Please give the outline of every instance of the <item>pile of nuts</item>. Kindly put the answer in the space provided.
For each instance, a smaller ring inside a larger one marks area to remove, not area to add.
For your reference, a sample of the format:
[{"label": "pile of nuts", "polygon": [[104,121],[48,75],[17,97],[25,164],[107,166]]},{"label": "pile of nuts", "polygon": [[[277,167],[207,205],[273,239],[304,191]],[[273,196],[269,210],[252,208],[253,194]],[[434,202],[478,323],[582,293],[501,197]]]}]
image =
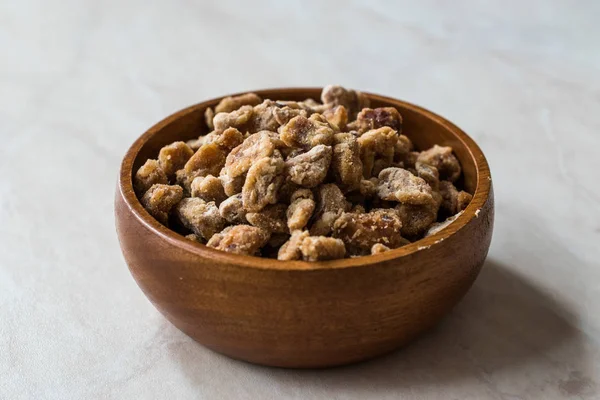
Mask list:
[{"label": "pile of nuts", "polygon": [[393,107],[369,108],[369,100],[360,92],[330,85],[323,89],[320,104],[311,98],[300,102],[263,99],[253,93],[224,98],[215,108],[205,110],[206,123],[211,132],[187,143],[179,141],[161,148],[157,159],[148,159],[134,176],[134,188],[146,210],[161,223],[185,235],[189,239],[226,252],[288,260],[320,261],[380,253],[397,248],[439,231],[453,221],[471,201],[472,195],[456,188],[455,184],[461,176],[461,166],[450,147],[435,146],[420,152],[415,150],[410,139],[402,133],[402,115]]}]

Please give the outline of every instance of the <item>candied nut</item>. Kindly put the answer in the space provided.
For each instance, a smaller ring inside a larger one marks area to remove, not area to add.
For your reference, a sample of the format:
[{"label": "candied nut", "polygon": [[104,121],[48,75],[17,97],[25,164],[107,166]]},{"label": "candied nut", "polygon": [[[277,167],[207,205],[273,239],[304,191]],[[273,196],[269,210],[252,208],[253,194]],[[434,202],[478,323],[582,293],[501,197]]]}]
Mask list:
[{"label": "candied nut", "polygon": [[[412,142],[406,135],[399,134],[398,139],[395,146],[394,153],[394,162],[400,162],[404,163],[409,156],[409,153],[413,151],[414,147]],[[412,157],[414,157],[414,161],[411,162],[414,167],[418,153]]]},{"label": "candied nut", "polygon": [[225,194],[228,196],[232,196],[242,192],[243,187],[245,180],[245,175],[238,176],[234,178],[232,178],[227,174],[226,170],[222,170],[219,178],[223,186]]},{"label": "candied nut", "polygon": [[241,131],[245,131],[253,115],[253,106],[247,105],[228,113],[224,112],[216,114],[213,119],[213,123],[215,131],[223,131],[228,128],[233,127],[238,129]]},{"label": "candied nut", "polygon": [[262,99],[254,93],[250,92],[237,96],[229,96],[222,99],[215,108],[215,113],[220,113],[222,112],[229,113],[238,109],[243,106],[247,105],[251,106],[255,106],[261,103]]},{"label": "candied nut", "polygon": [[461,211],[456,214],[446,219],[445,221],[437,223],[432,224],[426,233],[425,236],[426,237],[433,235],[439,232],[444,229],[457,219],[462,215],[464,211]]},{"label": "candied nut", "polygon": [[371,249],[371,254],[378,254],[386,252],[391,250],[390,248],[380,243],[377,243],[373,245]]},{"label": "candied nut", "polygon": [[360,133],[363,133],[373,129],[377,129],[383,127],[389,127],[400,133],[402,129],[402,117],[395,107],[382,107],[373,109],[369,108],[364,108],[358,113],[356,121],[355,121],[349,125],[350,129],[356,130]]},{"label": "candied nut", "polygon": [[269,131],[275,131],[280,125],[276,118],[275,111],[279,106],[273,100],[265,100],[260,104],[256,105],[253,110],[253,114],[248,125],[248,131],[252,133],[264,130]]},{"label": "candied nut", "polygon": [[285,106],[280,108],[276,106],[273,110],[273,115],[279,126],[287,124],[292,118],[299,116],[307,117],[308,115],[307,111],[303,109],[298,109],[292,108],[288,106]]},{"label": "candied nut", "polygon": [[332,147],[323,145],[317,145],[307,152],[288,159],[285,163],[286,174],[292,182],[305,187],[311,188],[320,184],[326,177],[332,158]]},{"label": "candied nut", "polygon": [[337,132],[345,131],[348,121],[348,111],[343,105],[339,105],[333,108],[325,110],[322,114],[330,125],[334,126]]},{"label": "candied nut", "polygon": [[322,90],[321,97],[322,102],[332,108],[339,105],[343,105],[347,110],[350,117],[353,118],[363,108],[369,106],[369,99],[361,92],[350,89],[346,89],[340,86],[334,85],[328,85]]},{"label": "candied nut", "polygon": [[217,138],[218,137],[218,133],[216,131],[212,131],[208,133],[209,134],[199,136],[197,139],[193,139],[186,142],[186,143],[191,149],[195,151],[205,144],[214,142]]},{"label": "candied nut", "polygon": [[206,240],[210,239],[215,233],[219,232],[224,228],[226,221],[221,216],[217,207],[214,202],[206,202],[199,198],[192,197],[183,199],[174,207],[175,214],[184,227],[190,229],[193,233]]},{"label": "candied nut", "polygon": [[134,186],[136,193],[140,196],[142,195],[155,184],[168,184],[168,179],[161,167],[159,161],[151,159],[149,159],[137,171],[134,178]]},{"label": "candied nut", "polygon": [[217,205],[227,198],[220,179],[210,175],[203,177],[195,177],[191,184],[191,196],[201,198],[207,202],[214,201]]},{"label": "candied nut", "polygon": [[263,229],[273,233],[288,233],[286,213],[287,207],[285,204],[275,204],[273,205],[267,205],[259,212],[254,213],[250,212],[246,214],[247,221],[252,225]]},{"label": "candied nut", "polygon": [[346,253],[344,242],[342,240],[329,237],[319,236],[310,236],[303,239],[300,249],[304,261],[323,261],[344,258]]},{"label": "candied nut", "polygon": [[317,198],[316,208],[314,214],[314,221],[310,229],[311,236],[323,236],[329,234],[335,221],[343,211],[347,211],[350,209],[350,205],[337,185],[333,184],[325,184],[318,187],[316,192]]},{"label": "candied nut", "polygon": [[242,191],[242,196],[244,207],[248,212],[257,212],[264,208],[267,204],[275,204],[277,201],[277,193],[283,182],[284,161],[279,152],[275,152],[273,157],[266,157],[259,160],[249,169]]},{"label": "candied nut", "polygon": [[336,182],[348,190],[352,190],[358,188],[363,177],[363,165],[360,156],[360,148],[356,138],[352,133],[339,133],[334,136],[334,143],[331,167],[332,173]]},{"label": "candied nut", "polygon": [[378,195],[381,199],[395,201],[408,204],[429,204],[433,202],[432,191],[431,187],[423,179],[416,176],[404,169],[398,168],[386,168],[379,175]]},{"label": "candied nut", "polygon": [[202,145],[187,162],[184,167],[184,171],[191,183],[194,177],[211,175],[218,176],[220,171],[225,164],[226,154],[216,143],[213,142]]},{"label": "candied nut", "polygon": [[459,192],[456,188],[451,182],[445,181],[441,181],[439,184],[439,191],[442,197],[441,208],[446,211],[451,215],[453,215],[465,209],[468,205],[472,199],[472,195],[464,191]]},{"label": "candied nut", "polygon": [[246,218],[247,213],[243,206],[242,195],[239,193],[228,198],[222,202],[219,206],[219,214],[228,222],[234,224],[245,224],[248,222]]},{"label": "candied nut", "polygon": [[439,190],[439,174],[437,168],[423,163],[417,162],[415,166],[416,171],[418,176],[426,181],[434,192]]},{"label": "candied nut", "polygon": [[315,209],[316,205],[311,191],[307,189],[299,189],[291,196],[291,203],[287,210],[287,225],[291,233],[295,230],[302,229],[306,227]]},{"label": "candied nut", "polygon": [[141,199],[141,202],[145,209],[156,219],[164,225],[168,225],[168,216],[171,209],[183,198],[183,189],[176,185],[154,184],[146,192]]},{"label": "candied nut", "polygon": [[238,129],[234,128],[228,128],[216,136],[214,142],[218,145],[223,149],[229,152],[244,142],[244,137]]},{"label": "candied nut", "polygon": [[298,230],[293,232],[292,233],[290,239],[280,247],[277,259],[282,261],[299,260],[302,256],[301,247],[302,243],[305,238],[309,237],[309,233],[306,231],[302,231]]},{"label": "candied nut", "polygon": [[214,110],[210,107],[209,107],[205,110],[204,114],[205,122],[209,130],[213,130],[214,128],[213,119],[215,115],[215,114]]},{"label": "candied nut", "polygon": [[360,150],[360,156],[363,167],[363,176],[368,179],[373,175],[374,163],[376,159],[383,160],[388,168],[393,161],[395,147],[398,139],[398,133],[391,128],[387,127],[380,128],[368,131],[358,138],[358,142]]},{"label": "candied nut", "polygon": [[225,228],[222,232],[214,234],[207,243],[207,247],[212,247],[218,250],[241,255],[255,255],[268,241],[270,236],[269,232],[253,226],[245,225],[236,225]]},{"label": "candied nut", "polygon": [[374,244],[381,243],[391,248],[396,248],[403,244],[404,240],[400,233],[402,227],[402,223],[396,211],[389,209],[377,209],[367,213],[344,213],[334,222],[333,229],[333,236],[343,240],[351,254],[368,254]]},{"label": "candied nut", "polygon": [[377,194],[378,178],[373,178],[366,180],[367,179],[362,179],[360,183],[360,187],[359,188],[360,192],[364,197],[369,198],[373,197]]},{"label": "candied nut", "polygon": [[238,146],[233,149],[226,157],[225,168],[226,174],[231,178],[235,178],[246,173],[254,163],[260,159],[267,157],[271,157],[274,153],[276,149],[280,144],[276,133],[267,131],[262,131],[249,136]]},{"label": "candied nut", "polygon": [[171,178],[175,176],[176,171],[184,167],[188,160],[193,156],[194,152],[187,144],[181,141],[179,141],[163,147],[160,151],[158,158],[161,167],[167,176],[167,177]]},{"label": "candied nut", "polygon": [[437,206],[430,204],[422,205],[400,204],[395,208],[402,222],[401,234],[404,236],[413,237],[421,235],[428,229],[430,225],[436,221],[437,215]]},{"label": "candied nut", "polygon": [[331,145],[333,140],[333,131],[329,124],[318,120],[318,118],[312,118],[319,114],[314,114],[309,118],[298,116],[293,118],[286,124],[279,128],[280,138],[288,147],[299,147],[308,150],[320,144]]},{"label": "candied nut", "polygon": [[441,180],[447,180],[454,183],[460,176],[461,172],[461,167],[459,162],[452,152],[453,151],[451,147],[444,147],[437,145],[435,145],[428,150],[421,152],[417,160],[419,162],[430,165],[437,168]]},{"label": "candied nut", "polygon": [[417,160],[420,154],[419,152],[411,151],[404,158],[402,162],[404,166],[405,169],[415,169]]}]

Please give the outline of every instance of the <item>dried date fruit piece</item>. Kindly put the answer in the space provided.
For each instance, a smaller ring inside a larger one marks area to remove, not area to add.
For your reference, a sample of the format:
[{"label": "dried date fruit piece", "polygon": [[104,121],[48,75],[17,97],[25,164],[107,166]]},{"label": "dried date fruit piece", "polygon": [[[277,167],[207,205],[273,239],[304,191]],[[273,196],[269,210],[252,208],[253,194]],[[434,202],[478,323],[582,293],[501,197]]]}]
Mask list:
[{"label": "dried date fruit piece", "polygon": [[302,256],[301,247],[302,243],[305,238],[309,237],[309,233],[306,231],[302,231],[298,230],[293,232],[292,233],[290,239],[280,247],[277,259],[284,261],[299,260]]},{"label": "dried date fruit piece", "polygon": [[210,175],[203,177],[195,177],[191,184],[191,196],[200,198],[207,202],[214,201],[217,205],[227,198],[220,179]]},{"label": "dried date fruit piece", "polygon": [[209,107],[205,110],[204,115],[204,117],[206,125],[209,130],[213,130],[214,126],[213,121],[215,114],[214,110],[210,107]]},{"label": "dried date fruit piece", "polygon": [[254,213],[250,212],[246,214],[246,218],[249,223],[254,226],[268,231],[272,233],[288,233],[286,213],[287,206],[283,204],[266,205],[260,212]]},{"label": "dried date fruit piece", "polygon": [[356,130],[361,134],[370,130],[377,129],[383,127],[389,127],[400,133],[402,129],[402,117],[395,107],[382,107],[373,109],[369,108],[364,108],[358,113],[356,121],[353,122],[349,125],[349,129]]},{"label": "dried date fruit piece", "polygon": [[222,202],[219,206],[219,213],[228,223],[235,224],[247,224],[247,220],[246,217],[247,213],[243,206],[242,195],[239,193],[228,198]]},{"label": "dried date fruit piece", "polygon": [[454,183],[461,175],[461,167],[459,162],[452,152],[452,147],[443,147],[435,144],[433,147],[420,153],[418,157],[417,161],[424,164],[430,165],[437,168],[441,180],[447,180]]},{"label": "dried date fruit piece", "polygon": [[432,188],[433,191],[439,191],[439,183],[440,183],[438,170],[434,167],[427,164],[422,164],[424,163],[417,162],[415,166],[416,171],[418,176],[426,181],[428,185]]},{"label": "dried date fruit piece", "polygon": [[171,209],[183,198],[183,189],[176,185],[154,184],[146,192],[141,199],[141,202],[145,209],[156,219],[164,225],[168,225],[168,216]]},{"label": "dried date fruit piece", "polygon": [[344,242],[342,240],[329,237],[319,236],[310,236],[303,239],[300,249],[303,260],[312,262],[317,261],[323,261],[344,258],[346,253]]},{"label": "dried date fruit piece", "polygon": [[445,181],[441,181],[439,185],[439,191],[441,195],[442,199],[441,208],[447,212],[448,214],[453,215],[465,209],[468,205],[472,199],[472,195],[464,191],[459,192],[455,186],[451,182]]},{"label": "dried date fruit piece", "polygon": [[376,159],[381,160],[389,167],[393,162],[395,146],[398,139],[398,133],[391,128],[387,127],[380,128],[368,131],[358,138],[358,142],[360,150],[360,155],[363,167],[363,176],[367,179],[373,176],[374,163]]},{"label": "dried date fruit piece", "polygon": [[270,236],[269,232],[253,226],[245,225],[236,225],[225,228],[222,232],[214,234],[207,243],[207,246],[223,251],[235,254],[244,255],[256,255],[259,251],[268,241]]},{"label": "dried date fruit piece", "polygon": [[288,159],[285,163],[286,174],[292,182],[304,187],[311,188],[317,186],[324,180],[327,175],[332,158],[332,147],[323,145],[317,145],[307,152]]},{"label": "dried date fruit piece", "polygon": [[334,222],[333,229],[333,236],[342,240],[347,246],[348,251],[353,255],[369,254],[372,246],[378,242],[392,248],[400,247],[405,242],[400,233],[402,223],[397,213],[392,209],[377,209],[367,213],[344,213]]},{"label": "dried date fruit piece", "polygon": [[416,176],[404,169],[398,168],[386,168],[379,175],[378,196],[384,200],[396,201],[407,204],[431,204],[433,200],[431,187],[423,179]]},{"label": "dried date fruit piece", "polygon": [[291,197],[291,203],[287,210],[287,225],[290,232],[301,229],[304,229],[307,225],[315,209],[316,205],[311,191],[307,189],[299,189]]},{"label": "dried date fruit piece", "polygon": [[310,234],[314,236],[323,236],[327,235],[331,232],[334,221],[338,218],[341,213],[349,210],[351,206],[337,185],[333,184],[325,184],[318,187],[316,191],[317,199],[316,208],[314,214],[314,221],[310,229]]},{"label": "dried date fruit piece", "polygon": [[190,230],[195,234],[204,239],[208,240],[216,233],[221,231],[226,226],[226,221],[222,218],[216,205],[214,202],[206,202],[199,198],[183,198],[174,208],[175,214],[183,226]]},{"label": "dried date fruit piece", "polygon": [[165,173],[160,166],[159,160],[148,159],[137,171],[133,180],[135,191],[140,197],[142,195],[155,184],[168,184],[168,179]]},{"label": "dried date fruit piece", "polygon": [[314,114],[309,118],[298,116],[293,118],[286,124],[279,128],[280,139],[289,147],[299,147],[308,150],[320,144],[331,145],[333,141],[333,131],[329,124],[318,120],[318,118],[313,118],[319,114]]},{"label": "dried date fruit piece", "polygon": [[350,119],[354,119],[357,113],[362,109],[369,106],[369,99],[361,92],[350,89],[346,89],[337,85],[328,85],[322,90],[321,97],[322,102],[331,108],[339,105],[343,105],[347,109]]},{"label": "dried date fruit piece", "polygon": [[464,211],[460,211],[460,212],[446,219],[445,221],[437,223],[432,224],[426,233],[425,236],[426,237],[433,235],[439,232],[444,229],[457,219],[462,215]]},{"label": "dried date fruit piece", "polygon": [[423,234],[437,218],[437,207],[432,204],[421,205],[399,204],[395,209],[399,216],[402,222],[401,235],[408,237],[416,237]]},{"label": "dried date fruit piece", "polygon": [[225,173],[231,178],[235,178],[246,173],[254,163],[263,158],[272,156],[277,148],[282,145],[278,138],[276,133],[267,131],[262,131],[249,136],[240,145],[236,147],[227,155],[225,165]]},{"label": "dried date fruit piece", "polygon": [[191,180],[198,176],[205,176],[209,175],[218,176],[220,171],[225,164],[226,154],[222,148],[213,142],[202,145],[186,163],[183,169],[191,184]]},{"label": "dried date fruit piece", "polygon": [[228,128],[233,127],[243,132],[247,130],[248,125],[253,115],[253,107],[249,105],[241,107],[238,109],[228,113],[219,113],[214,116],[213,121],[214,129],[217,131],[223,131]]},{"label": "dried date fruit piece", "polygon": [[222,99],[215,108],[215,113],[219,113],[223,112],[228,113],[236,110],[243,106],[249,105],[250,106],[256,106],[262,102],[262,99],[256,94],[251,92],[236,96],[229,96]]},{"label": "dried date fruit piece", "polygon": [[173,178],[178,170],[183,168],[190,158],[193,156],[194,152],[187,144],[181,141],[179,141],[163,147],[160,151],[158,158],[161,167],[167,176],[169,178]]},{"label": "dried date fruit piece", "polygon": [[337,132],[345,131],[348,121],[348,111],[343,105],[339,105],[333,108],[325,110],[322,114],[329,124],[335,128],[333,129]]},{"label": "dried date fruit piece", "polygon": [[339,133],[334,136],[334,143],[331,167],[332,175],[337,183],[349,191],[358,188],[363,177],[363,165],[360,156],[360,149],[356,137],[350,133]]},{"label": "dried date fruit piece", "polygon": [[371,249],[371,255],[383,253],[391,250],[390,248],[380,243],[377,243],[373,245]]},{"label": "dried date fruit piece", "polygon": [[242,191],[242,196],[244,207],[248,212],[258,212],[264,208],[267,204],[275,204],[277,201],[277,194],[279,189],[283,182],[284,161],[279,152],[275,152],[272,157],[266,157],[259,160],[249,169]]}]

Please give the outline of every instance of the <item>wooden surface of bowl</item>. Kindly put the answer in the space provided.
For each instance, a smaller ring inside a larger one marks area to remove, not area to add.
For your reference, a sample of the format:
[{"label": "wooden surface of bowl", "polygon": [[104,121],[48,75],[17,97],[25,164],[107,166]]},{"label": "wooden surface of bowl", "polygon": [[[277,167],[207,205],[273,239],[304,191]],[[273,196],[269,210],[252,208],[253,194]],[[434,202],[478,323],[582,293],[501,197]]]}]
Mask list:
[{"label": "wooden surface of bowl", "polygon": [[[424,109],[406,102],[368,93],[373,107],[394,105],[404,117],[403,133],[409,137],[418,149],[425,149],[435,144],[452,146],[463,167],[464,188],[475,196],[462,215],[447,228],[436,234],[401,248],[377,255],[324,262],[282,261],[224,253],[190,241],[160,224],[147,213],[136,198],[132,185],[133,173],[149,158],[156,158],[161,147],[174,141],[191,139],[206,131],[203,116],[205,108],[216,105],[220,99],[213,99],[182,110],[160,122],[145,133],[130,147],[122,162],[115,203],[116,226],[121,248],[132,275],[147,297],[166,318],[182,331],[208,348],[235,358],[271,366],[311,368],[340,365],[367,359],[396,349],[434,325],[462,298],[477,276],[488,252],[493,230],[494,204],[491,177],[486,159],[474,141],[452,123]],[[321,88],[291,88],[255,91],[263,98],[297,100],[320,97]]]}]

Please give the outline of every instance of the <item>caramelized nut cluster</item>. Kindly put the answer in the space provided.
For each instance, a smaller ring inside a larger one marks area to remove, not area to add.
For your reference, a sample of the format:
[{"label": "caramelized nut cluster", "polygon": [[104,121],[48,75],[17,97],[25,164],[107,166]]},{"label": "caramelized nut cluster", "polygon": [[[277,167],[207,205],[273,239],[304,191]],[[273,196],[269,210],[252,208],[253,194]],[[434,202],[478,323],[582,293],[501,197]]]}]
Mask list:
[{"label": "caramelized nut cluster", "polygon": [[380,253],[403,246],[439,231],[453,221],[471,201],[472,195],[455,187],[461,176],[461,166],[451,147],[436,146],[418,152],[404,133],[402,115],[393,107],[369,108],[369,99],[360,92],[330,85],[323,89],[320,103],[312,99],[302,101],[264,100],[254,93],[225,98],[213,109],[206,109],[205,118],[209,133],[187,143],[179,141],[161,148],[156,160],[150,158],[134,175],[134,187],[144,207],[154,218],[188,238],[224,252],[289,260],[320,261]]}]

